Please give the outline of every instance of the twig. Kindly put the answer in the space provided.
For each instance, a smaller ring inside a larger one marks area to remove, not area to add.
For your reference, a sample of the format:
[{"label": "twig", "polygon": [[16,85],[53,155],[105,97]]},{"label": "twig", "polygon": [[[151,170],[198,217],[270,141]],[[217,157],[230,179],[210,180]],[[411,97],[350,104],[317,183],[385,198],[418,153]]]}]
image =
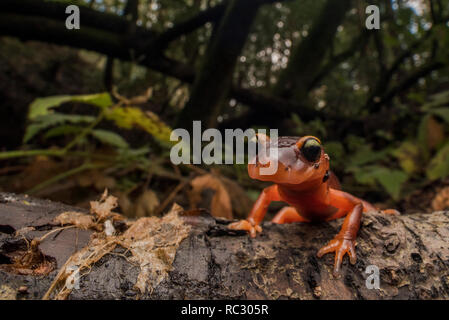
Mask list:
[{"label": "twig", "polygon": [[173,199],[178,193],[180,190],[184,188],[186,184],[190,183],[191,179],[191,178],[180,182],[175,188],[169,195],[155,211],[155,212],[156,215],[160,215],[162,212]]},{"label": "twig", "polygon": [[69,143],[63,150],[66,152],[68,151],[74,146],[82,139],[90,133],[93,129],[95,127],[102,121],[105,115],[105,110],[107,109],[103,109],[98,116],[97,119],[86,128]]},{"label": "twig", "polygon": [[42,189],[61,180],[69,177],[85,170],[97,168],[100,168],[106,166],[105,164],[99,165],[95,165],[91,163],[86,163],[78,167],[62,173],[51,178],[37,185],[31,189],[25,192],[28,194],[33,194]]},{"label": "twig", "polygon": [[38,239],[37,240],[40,244],[46,238],[50,235],[56,232],[71,228],[76,227],[75,225],[72,225],[68,226],[62,227],[55,229],[54,229],[50,231]]}]

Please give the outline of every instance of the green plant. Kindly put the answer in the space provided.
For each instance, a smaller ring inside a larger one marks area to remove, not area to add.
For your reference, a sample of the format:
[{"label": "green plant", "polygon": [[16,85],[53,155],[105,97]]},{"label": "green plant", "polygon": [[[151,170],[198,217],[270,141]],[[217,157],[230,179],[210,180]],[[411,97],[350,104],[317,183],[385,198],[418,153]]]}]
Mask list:
[{"label": "green plant", "polygon": [[395,200],[399,200],[404,184],[414,177],[422,177],[418,180],[432,181],[449,176],[449,142],[448,138],[449,110],[449,90],[430,97],[430,101],[421,107],[422,114],[417,134],[408,140],[404,141],[395,147],[390,146],[382,150],[373,150],[371,146],[365,143],[363,139],[357,142],[352,138],[352,146],[356,151],[348,160],[345,171],[353,174],[356,181],[361,184],[374,187],[378,184]]},{"label": "green plant", "polygon": [[[119,102],[115,103],[107,92],[98,94],[70,96],[56,96],[36,99],[30,106],[28,116],[29,123],[24,136],[24,145],[23,150],[0,152],[0,159],[20,158],[38,156],[50,156],[63,158],[70,157],[81,158],[82,162],[80,166],[57,175],[33,188],[30,192],[34,192],[49,185],[85,170],[101,168],[126,168],[132,163],[134,167],[147,171],[158,167],[158,171],[165,172],[159,165],[160,161],[148,161],[149,150],[148,145],[138,149],[132,149],[126,140],[116,132],[97,128],[103,119],[112,120],[119,128],[126,129],[136,128],[147,131],[163,148],[171,144],[170,137],[171,129],[154,114],[149,112],[143,112],[140,108],[130,105],[134,103],[142,103],[145,97],[137,97],[129,100],[119,97]],[[67,102],[80,102],[98,109],[98,116],[89,116],[73,114],[58,113],[58,107]],[[33,139],[40,135],[45,139],[61,136],[71,137],[71,141],[64,146],[33,150],[29,148]],[[112,147],[113,153],[106,155],[94,151],[89,143],[89,139],[94,139],[101,143]]]}]

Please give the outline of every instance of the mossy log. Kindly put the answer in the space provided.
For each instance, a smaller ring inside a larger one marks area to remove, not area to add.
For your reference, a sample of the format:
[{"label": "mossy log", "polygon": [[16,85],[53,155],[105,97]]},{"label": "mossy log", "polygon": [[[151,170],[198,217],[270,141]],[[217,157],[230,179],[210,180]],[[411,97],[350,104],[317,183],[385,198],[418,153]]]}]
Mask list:
[{"label": "mossy log", "polygon": [[[351,265],[345,256],[340,278],[332,277],[333,256],[329,254],[321,259],[316,258],[317,251],[338,233],[342,220],[318,224],[292,224],[278,225],[267,222],[263,224],[263,232],[254,240],[242,232],[227,230],[227,221],[217,219],[200,210],[176,213],[178,223],[154,217],[147,221],[159,222],[158,229],[152,229],[151,241],[155,255],[148,265],[148,274],[156,273],[158,280],[144,292],[135,285],[141,275],[141,266],[132,259],[133,251],[119,245],[89,266],[89,270],[81,275],[78,288],[73,288],[65,298],[70,299],[447,299],[449,295],[449,212],[391,216],[372,211],[364,215],[357,243],[357,264]],[[0,299],[42,299],[60,270],[74,253],[92,244],[92,239],[100,236],[104,231],[84,230],[73,227],[64,229],[54,223],[54,218],[64,211],[84,211],[57,203],[10,194],[0,193]],[[13,267],[28,252],[33,241],[47,234],[35,249],[38,259],[28,269]],[[374,264],[380,271],[380,289],[368,289],[366,285],[366,268]],[[172,242],[180,228],[188,231],[178,243]],[[115,225],[118,234],[125,232],[126,225]],[[165,249],[169,242],[173,250],[173,260]],[[168,256],[161,257],[162,252]]]}]

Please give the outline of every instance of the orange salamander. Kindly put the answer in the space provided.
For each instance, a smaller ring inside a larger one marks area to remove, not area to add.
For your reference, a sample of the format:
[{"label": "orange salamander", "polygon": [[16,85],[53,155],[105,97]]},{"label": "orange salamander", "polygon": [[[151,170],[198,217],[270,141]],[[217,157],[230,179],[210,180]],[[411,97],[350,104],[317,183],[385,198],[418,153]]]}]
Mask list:
[{"label": "orange salamander", "polygon": [[[289,204],[278,212],[271,221],[278,224],[297,222],[328,221],[345,217],[341,230],[329,243],[318,251],[317,256],[321,257],[328,253],[335,252],[334,275],[338,276],[344,255],[348,254],[352,264],[356,263],[356,255],[355,246],[357,233],[359,229],[362,213],[372,210],[377,210],[374,206],[367,202],[341,190],[338,180],[329,169],[329,157],[325,152],[319,139],[313,136],[295,137],[279,137],[277,143],[273,143],[267,136],[258,135],[258,139],[262,139],[267,150],[271,148],[277,148],[277,154],[275,158],[270,153],[263,165],[257,157],[253,164],[248,165],[249,176],[253,179],[272,182],[275,184],[264,189],[258,198],[246,220],[242,220],[230,224],[229,228],[236,230],[247,230],[252,237],[263,230],[260,226],[271,201],[283,201]],[[271,161],[278,161],[277,170],[273,175],[263,175],[259,172],[260,168],[268,166]],[[395,209],[382,210],[387,214],[399,214]]]}]

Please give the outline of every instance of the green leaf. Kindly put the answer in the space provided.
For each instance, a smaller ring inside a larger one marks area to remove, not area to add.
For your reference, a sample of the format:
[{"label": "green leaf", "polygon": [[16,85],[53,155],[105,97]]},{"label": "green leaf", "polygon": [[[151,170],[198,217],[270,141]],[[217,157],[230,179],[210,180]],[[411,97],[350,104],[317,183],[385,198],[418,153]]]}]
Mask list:
[{"label": "green leaf", "polygon": [[428,137],[429,127],[429,123],[431,116],[429,113],[422,118],[418,127],[418,142],[419,146],[421,149],[424,160],[428,160],[429,156]]},{"label": "green leaf", "polygon": [[408,175],[404,172],[400,170],[392,170],[384,168],[384,170],[378,171],[376,175],[377,180],[383,187],[395,200],[399,200],[400,193],[402,186],[408,179]]},{"label": "green leaf", "polygon": [[[150,148],[146,146],[138,149],[119,149],[117,150],[118,154],[123,160],[124,161],[128,160],[132,161],[138,159],[142,162],[147,163],[148,161],[148,153],[150,152]],[[149,163],[145,165],[151,165],[151,163]]]},{"label": "green leaf", "polygon": [[365,164],[371,163],[385,158],[388,154],[390,151],[390,149],[386,149],[378,151],[373,151],[370,146],[366,145],[365,146],[361,146],[357,152],[351,157],[350,162],[350,166],[359,166]]},{"label": "green leaf", "polygon": [[446,143],[433,158],[430,162],[426,170],[427,177],[431,180],[434,180],[447,177],[449,174],[449,143]]},{"label": "green leaf", "polygon": [[175,143],[170,140],[172,129],[166,124],[154,113],[148,111],[144,112],[138,107],[127,106],[125,107],[115,107],[107,111],[106,115],[106,119],[114,121],[117,126],[125,129],[138,128],[142,129],[150,134],[159,141],[162,145],[172,145]]},{"label": "green leaf", "polygon": [[429,111],[433,108],[449,104],[449,90],[448,90],[437,93],[431,96],[430,100],[432,100],[430,102],[421,106],[421,110],[424,111]]},{"label": "green leaf", "polygon": [[57,107],[64,103],[69,102],[81,102],[90,104],[98,107],[103,108],[107,107],[113,104],[110,95],[107,93],[101,93],[99,94],[82,95],[72,96],[54,96],[42,98],[39,98],[33,101],[29,108],[28,119],[32,120],[40,116],[48,115],[50,113],[50,109]]},{"label": "green leaf", "polygon": [[260,191],[258,190],[251,189],[247,189],[246,192],[247,196],[253,201],[256,201],[260,195]]},{"label": "green leaf", "polygon": [[73,101],[82,102],[97,106],[101,108],[105,108],[110,106],[114,103],[113,102],[109,94],[110,93],[101,93],[97,94],[85,95],[75,96],[71,96],[73,97]]},{"label": "green leaf", "polygon": [[71,100],[71,96],[51,96],[53,97],[39,98],[35,100],[34,100],[30,106],[29,111],[28,118],[31,120],[36,118],[40,116],[48,115],[49,111],[49,109],[60,105]]},{"label": "green leaf", "polygon": [[371,185],[371,186],[375,185],[376,181],[371,171],[367,170],[367,167],[362,168],[354,167],[352,168],[348,168],[347,170],[348,172],[352,172],[356,181],[361,184],[367,185]]},{"label": "green leaf", "polygon": [[435,115],[440,117],[449,124],[449,107],[444,107],[442,108],[437,108],[430,110],[430,114],[431,113]]},{"label": "green leaf", "polygon": [[97,129],[98,130],[93,130],[91,134],[100,141],[122,149],[129,148],[129,146],[127,142],[119,135],[113,132],[105,130]]},{"label": "green leaf", "polygon": [[346,162],[345,151],[342,143],[337,141],[329,141],[324,144],[324,149],[328,155],[329,155],[332,160],[332,165],[334,169],[337,168],[345,168],[346,164]]},{"label": "green leaf", "polygon": [[396,149],[391,152],[397,158],[402,169],[409,174],[416,172],[419,168],[419,160],[420,150],[418,146],[414,143],[410,141],[405,141]]},{"label": "green leaf", "polygon": [[24,143],[28,142],[37,134],[44,130],[56,125],[60,125],[66,123],[83,123],[81,122],[89,123],[94,122],[95,118],[91,116],[74,115],[58,113],[50,113],[52,114],[41,115],[35,118],[32,124],[27,127],[24,137]]},{"label": "green leaf", "polygon": [[403,183],[407,181],[408,177],[407,173],[401,170],[387,168],[379,166],[369,166],[361,168],[353,169],[350,171],[354,172],[354,176],[357,182],[367,185],[375,185],[376,182],[380,184],[392,197],[393,199],[398,200]]},{"label": "green leaf", "polygon": [[47,139],[59,136],[69,135],[73,134],[77,134],[81,132],[84,128],[80,126],[68,125],[62,125],[51,129],[47,131],[44,137]]}]

